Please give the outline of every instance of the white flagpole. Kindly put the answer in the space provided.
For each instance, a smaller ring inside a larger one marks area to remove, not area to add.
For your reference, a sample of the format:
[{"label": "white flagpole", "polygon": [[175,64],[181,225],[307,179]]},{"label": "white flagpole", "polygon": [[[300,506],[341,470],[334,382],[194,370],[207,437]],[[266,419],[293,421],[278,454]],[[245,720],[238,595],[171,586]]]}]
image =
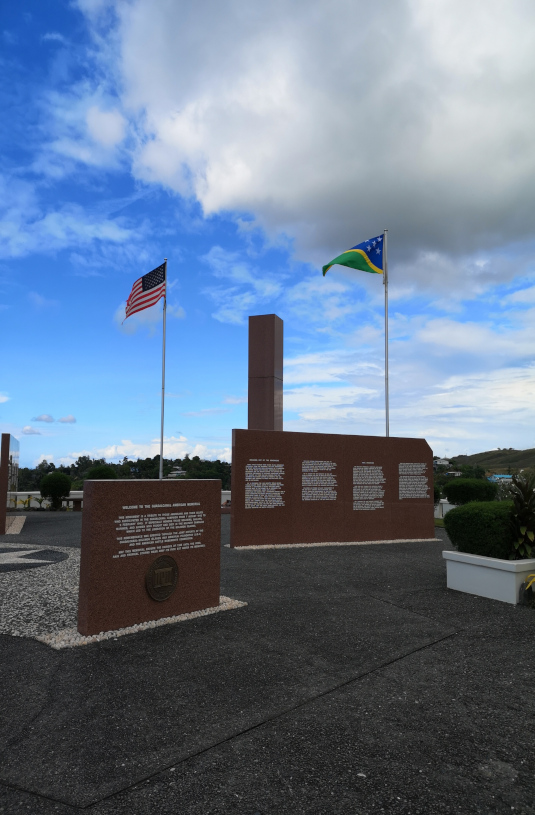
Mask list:
[{"label": "white flagpole", "polygon": [[164,406],[165,384],[165,359],[166,337],[166,303],[167,281],[167,258],[164,259],[165,290],[163,308],[163,335],[162,358],[162,383],[161,406],[161,427],[160,450],[159,479],[163,480],[163,452],[164,430]]},{"label": "white flagpole", "polygon": [[389,387],[388,364],[388,272],[387,249],[387,234],[388,230],[384,229],[383,263],[384,267],[383,281],[385,288],[385,407],[386,429],[386,437],[389,437]]}]

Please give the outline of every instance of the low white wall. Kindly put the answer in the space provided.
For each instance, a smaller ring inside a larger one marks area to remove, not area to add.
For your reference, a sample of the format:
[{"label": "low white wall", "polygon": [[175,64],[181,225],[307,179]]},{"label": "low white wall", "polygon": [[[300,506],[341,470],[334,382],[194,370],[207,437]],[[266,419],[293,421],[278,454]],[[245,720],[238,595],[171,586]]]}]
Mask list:
[{"label": "low white wall", "polygon": [[447,588],[516,605],[519,601],[519,592],[521,584],[526,581],[528,575],[535,572],[535,559],[511,561],[446,550],[442,554],[447,566]]},{"label": "low white wall", "polygon": [[444,516],[449,510],[454,508],[453,504],[448,503],[446,499],[440,499],[439,503],[435,506],[434,511],[434,518],[443,518]]},{"label": "low white wall", "polygon": [[[17,497],[17,503],[16,509],[20,511],[28,508],[28,505],[22,504],[30,497],[29,509],[40,509],[40,503],[35,499],[41,498],[40,491],[19,491],[10,493],[12,498]],[[226,502],[231,500],[231,490],[226,491],[221,491],[221,506]],[[71,491],[69,495],[69,499],[79,498],[83,499],[83,490]],[[42,503],[42,508],[46,508],[50,505],[48,500],[45,499]],[[15,508],[13,502],[12,501],[6,506],[13,511]],[[67,500],[63,500],[63,506],[67,504]]]}]

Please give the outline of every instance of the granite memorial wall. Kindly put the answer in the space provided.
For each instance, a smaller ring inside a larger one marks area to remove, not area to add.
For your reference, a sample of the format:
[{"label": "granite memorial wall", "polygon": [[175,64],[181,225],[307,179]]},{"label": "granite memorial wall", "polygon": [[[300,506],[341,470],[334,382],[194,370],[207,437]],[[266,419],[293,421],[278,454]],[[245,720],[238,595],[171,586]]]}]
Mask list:
[{"label": "granite memorial wall", "polygon": [[231,547],[301,543],[338,542],[434,538],[433,468],[431,447],[422,439],[249,430],[233,430],[232,477]]},{"label": "granite memorial wall", "polygon": [[220,573],[220,522],[221,480],[188,480],[172,481],[138,480],[98,481],[85,481],[84,490],[78,619],[78,631],[85,636],[219,605]]},{"label": "granite memorial wall", "polygon": [[12,507],[12,498],[17,491],[18,485],[19,457],[19,441],[13,436],[9,434],[2,434],[0,444],[0,534],[5,534],[9,520],[7,516],[7,509]]}]

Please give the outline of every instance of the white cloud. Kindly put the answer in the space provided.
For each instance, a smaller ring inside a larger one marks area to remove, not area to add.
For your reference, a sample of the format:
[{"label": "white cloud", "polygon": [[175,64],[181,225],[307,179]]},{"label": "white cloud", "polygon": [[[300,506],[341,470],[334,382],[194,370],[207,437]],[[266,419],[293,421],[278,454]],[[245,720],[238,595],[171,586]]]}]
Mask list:
[{"label": "white cloud", "polygon": [[510,303],[529,306],[535,304],[535,286],[531,286],[519,290],[504,297],[502,301],[506,304]]},{"label": "white cloud", "polygon": [[12,46],[18,45],[19,40],[16,34],[7,30],[2,30],[2,38],[7,45],[14,45]]},{"label": "white cloud", "polygon": [[207,214],[225,211],[252,212],[273,236],[281,232],[295,236],[298,255],[317,264],[348,245],[390,224],[394,257],[414,259],[420,250],[467,254],[529,236],[535,195],[535,157],[530,136],[535,124],[531,80],[535,66],[535,9],[523,0],[513,0],[505,6],[498,0],[483,5],[475,0],[429,3],[424,0],[382,3],[300,0],[290,5],[279,0],[252,8],[245,0],[211,5],[209,16],[201,4],[189,10],[186,21],[181,5],[158,0],[103,4],[86,1],[80,4],[95,28],[96,42],[105,43],[95,9],[115,9],[114,48],[101,47],[100,58],[117,77],[115,90],[139,134],[133,167],[137,177],[198,198]]},{"label": "white cloud", "polygon": [[53,417],[51,415],[47,414],[42,414],[40,415],[32,418],[32,421],[35,421],[47,423],[53,423],[54,421]]},{"label": "white cloud", "polygon": [[220,408],[207,408],[196,411],[184,412],[180,415],[192,417],[200,417],[208,415],[221,414],[228,413],[230,409]]},{"label": "white cloud", "polygon": [[[152,306],[125,318],[126,300],[116,309],[113,317],[113,321],[121,332],[125,334],[133,334],[143,327],[148,328],[152,335],[163,322],[161,301]],[[168,303],[166,308],[167,318],[185,319],[185,310],[177,304],[173,305]]]},{"label": "white cloud", "polygon": [[57,300],[48,299],[41,295],[35,292],[31,291],[28,294],[28,298],[34,307],[39,310],[53,310],[57,308],[59,304]]},{"label": "white cloud", "polygon": [[82,207],[77,204],[64,204],[56,209],[46,209],[37,196],[35,185],[16,179],[8,179],[0,175],[0,257],[9,258],[28,256],[33,253],[48,253],[71,247],[94,247],[95,243],[117,245],[129,242],[138,243],[140,236],[140,228],[131,228],[122,217],[110,218]]},{"label": "white cloud", "polygon": [[224,404],[230,404],[235,405],[245,403],[249,400],[246,396],[241,397],[229,396],[223,399]]},{"label": "white cloud", "polygon": [[[438,367],[431,380],[425,381],[422,370],[415,365],[405,380],[404,370],[391,376],[390,433],[394,436],[426,438],[434,451],[450,455],[479,452],[500,441],[505,445],[523,449],[535,446],[535,432],[533,428],[533,405],[535,401],[535,367],[510,367],[482,373],[462,373],[447,377]],[[385,435],[383,380],[377,379],[376,389],[343,385],[318,384],[284,389],[285,430],[330,433],[354,433],[368,435]]]},{"label": "white cloud", "polygon": [[[136,459],[153,458],[160,454],[160,439],[156,438],[148,442],[135,443],[129,440],[123,440],[118,444],[113,444],[100,448],[75,452],[61,458],[59,462],[67,464],[77,460],[79,456],[88,455],[94,458],[104,458],[109,461],[114,460],[122,460],[125,456],[130,459]],[[170,436],[164,438],[164,457],[169,459],[182,458],[187,454],[191,457],[197,455],[202,459],[208,459],[213,460],[217,459],[231,461],[231,447],[208,447],[207,445],[191,442],[184,436],[178,437]]]},{"label": "white cloud", "polygon": [[41,36],[42,41],[58,42],[62,44],[66,43],[66,39],[63,35],[58,32],[48,32]]},{"label": "white cloud", "polygon": [[82,12],[94,19],[98,18],[98,16],[108,9],[112,4],[111,0],[75,0],[75,4],[79,7]]},{"label": "white cloud", "polygon": [[26,426],[21,430],[22,434],[27,435],[42,435],[40,431],[30,426]]},{"label": "white cloud", "polygon": [[284,394],[284,406],[286,410],[298,412],[303,419],[310,420],[330,420],[336,416],[342,419],[359,415],[362,409],[362,404],[378,394],[377,390],[369,388],[345,386],[341,387],[332,387],[304,386],[297,389],[289,389]]},{"label": "white cloud", "polygon": [[59,419],[58,418],[58,422],[63,423],[70,423],[68,424],[76,423],[76,418],[72,415],[68,415]]},{"label": "white cloud", "polygon": [[251,312],[263,307],[280,296],[283,290],[282,283],[285,275],[278,273],[263,273],[249,264],[237,253],[228,251],[215,245],[202,259],[209,267],[214,277],[225,281],[223,285],[206,287],[203,293],[208,295],[219,306],[212,316],[220,322],[238,324],[243,323]]},{"label": "white cloud", "polygon": [[514,329],[508,326],[505,320],[503,325],[495,327],[488,324],[469,322],[464,323],[445,318],[430,319],[422,329],[416,332],[414,339],[424,347],[435,346],[434,353],[438,355],[445,355],[457,352],[463,355],[476,355],[480,357],[490,357],[494,360],[519,361],[523,359],[532,359],[535,340],[535,309],[516,316]]},{"label": "white cloud", "polygon": [[398,414],[408,431],[418,426],[418,435],[426,437],[434,450],[441,450],[449,455],[476,452],[489,448],[489,439],[520,450],[535,447],[535,433],[533,429],[533,406],[535,398],[535,367],[530,366],[525,368],[513,367],[480,374],[457,375],[450,377],[433,388],[434,392],[422,393],[417,402],[398,409]]},{"label": "white cloud", "polygon": [[93,139],[108,148],[113,147],[122,141],[125,135],[126,122],[124,118],[117,110],[105,111],[100,110],[97,106],[91,106],[86,113],[87,126],[90,134]]},{"label": "white cloud", "polygon": [[43,454],[39,456],[39,458],[34,461],[34,466],[36,466],[41,463],[41,462],[46,461],[49,463],[53,462],[55,457],[52,453],[48,454]]},{"label": "white cloud", "polygon": [[362,360],[361,355],[352,351],[333,350],[304,354],[291,358],[284,358],[284,385],[295,385],[307,383],[337,383],[344,381],[356,382],[368,377],[375,377],[383,374],[383,365],[375,362]]},{"label": "white cloud", "polygon": [[0,403],[3,403],[9,401],[9,399],[11,398],[4,394],[0,394]]}]

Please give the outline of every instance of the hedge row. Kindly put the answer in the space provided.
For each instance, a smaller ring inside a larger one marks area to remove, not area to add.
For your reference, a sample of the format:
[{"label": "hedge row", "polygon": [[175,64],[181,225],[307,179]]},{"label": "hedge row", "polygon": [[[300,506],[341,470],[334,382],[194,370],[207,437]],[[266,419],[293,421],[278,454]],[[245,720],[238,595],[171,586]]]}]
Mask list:
[{"label": "hedge row", "polygon": [[474,501],[457,507],[449,511],[444,517],[444,526],[452,544],[461,552],[503,559],[508,559],[513,550],[513,540],[514,532],[511,522],[513,505],[511,501],[478,502]]},{"label": "hedge row", "polygon": [[449,503],[456,505],[462,505],[473,502],[493,501],[496,497],[498,489],[497,484],[481,479],[471,479],[455,478],[445,485],[444,492]]}]

